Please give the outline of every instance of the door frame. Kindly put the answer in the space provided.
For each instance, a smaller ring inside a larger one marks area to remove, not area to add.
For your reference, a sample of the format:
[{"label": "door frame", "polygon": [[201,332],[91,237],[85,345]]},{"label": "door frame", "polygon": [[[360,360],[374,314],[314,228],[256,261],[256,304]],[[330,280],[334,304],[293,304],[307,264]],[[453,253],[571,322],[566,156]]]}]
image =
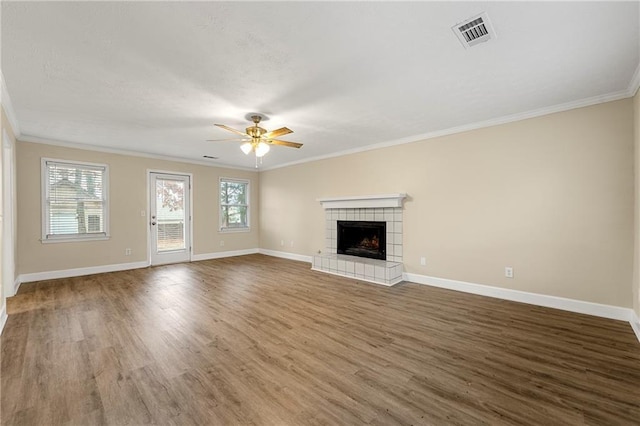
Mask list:
[{"label": "door frame", "polygon": [[147,264],[151,267],[152,245],[152,241],[150,221],[151,195],[150,186],[152,173],[168,175],[172,175],[189,178],[189,209],[190,217],[188,229],[190,245],[188,251],[188,262],[193,262],[193,219],[194,215],[193,206],[193,189],[194,185],[193,178],[193,173],[180,172],[155,169],[147,169],[146,178],[146,191],[147,195],[146,199],[146,218],[145,222],[147,237]]},{"label": "door frame", "polygon": [[5,129],[3,129],[2,136],[2,188],[1,188],[3,200],[2,204],[3,208],[2,217],[2,279],[5,297],[10,297],[16,295],[15,276],[15,214],[15,193],[16,195],[15,177],[14,148]]}]

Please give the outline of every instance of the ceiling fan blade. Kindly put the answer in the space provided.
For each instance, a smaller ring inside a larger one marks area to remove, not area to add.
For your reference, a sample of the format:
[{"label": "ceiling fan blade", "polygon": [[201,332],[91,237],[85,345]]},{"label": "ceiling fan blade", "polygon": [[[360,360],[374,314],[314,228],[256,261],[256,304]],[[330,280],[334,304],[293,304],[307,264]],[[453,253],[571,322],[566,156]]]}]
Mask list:
[{"label": "ceiling fan blade", "polygon": [[303,146],[303,144],[299,143],[292,142],[279,140],[275,139],[271,139],[267,141],[265,141],[269,144],[278,145],[296,148],[299,148]]},{"label": "ceiling fan blade", "polygon": [[249,141],[252,139],[246,138],[232,138],[230,139],[224,139],[206,140],[207,141],[213,142],[230,141]]},{"label": "ceiling fan blade", "polygon": [[292,133],[294,132],[286,127],[282,127],[282,128],[277,129],[266,133],[261,136],[264,138],[270,139],[272,138],[281,136]]},{"label": "ceiling fan blade", "polygon": [[234,129],[229,127],[225,125],[219,124],[214,124],[217,126],[231,132],[244,136],[249,137],[245,132]]}]

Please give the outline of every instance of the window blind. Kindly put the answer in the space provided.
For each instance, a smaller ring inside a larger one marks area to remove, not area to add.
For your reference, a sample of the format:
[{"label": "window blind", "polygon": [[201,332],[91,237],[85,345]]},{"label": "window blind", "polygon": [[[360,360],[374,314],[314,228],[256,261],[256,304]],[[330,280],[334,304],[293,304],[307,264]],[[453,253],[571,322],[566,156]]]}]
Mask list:
[{"label": "window blind", "polygon": [[106,186],[107,166],[46,160],[43,168],[45,188],[44,210],[45,239],[66,238],[94,236],[106,236],[106,217],[107,195]]}]

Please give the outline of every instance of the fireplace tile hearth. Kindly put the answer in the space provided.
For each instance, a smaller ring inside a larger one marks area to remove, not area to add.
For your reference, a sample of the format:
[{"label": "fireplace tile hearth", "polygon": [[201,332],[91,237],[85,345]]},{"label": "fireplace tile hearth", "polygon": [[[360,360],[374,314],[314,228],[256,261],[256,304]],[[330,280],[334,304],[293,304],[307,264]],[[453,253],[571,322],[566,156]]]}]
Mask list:
[{"label": "fireplace tile hearth", "polygon": [[402,264],[398,262],[394,262],[339,254],[325,254],[323,255],[314,255],[313,260],[312,269],[323,272],[357,279],[387,286],[391,286],[402,281]]}]

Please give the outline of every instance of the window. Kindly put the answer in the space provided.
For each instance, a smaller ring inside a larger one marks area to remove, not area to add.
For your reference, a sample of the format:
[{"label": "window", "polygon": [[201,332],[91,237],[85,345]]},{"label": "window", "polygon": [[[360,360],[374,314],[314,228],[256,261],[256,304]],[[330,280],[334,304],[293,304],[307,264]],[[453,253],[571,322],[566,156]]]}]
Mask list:
[{"label": "window", "polygon": [[220,178],[220,231],[249,231],[249,181],[236,179]]},{"label": "window", "polygon": [[42,213],[42,242],[87,239],[104,239],[108,237],[108,206],[107,202],[108,186],[108,169],[107,165],[47,159],[42,158],[42,186],[43,190]]}]

